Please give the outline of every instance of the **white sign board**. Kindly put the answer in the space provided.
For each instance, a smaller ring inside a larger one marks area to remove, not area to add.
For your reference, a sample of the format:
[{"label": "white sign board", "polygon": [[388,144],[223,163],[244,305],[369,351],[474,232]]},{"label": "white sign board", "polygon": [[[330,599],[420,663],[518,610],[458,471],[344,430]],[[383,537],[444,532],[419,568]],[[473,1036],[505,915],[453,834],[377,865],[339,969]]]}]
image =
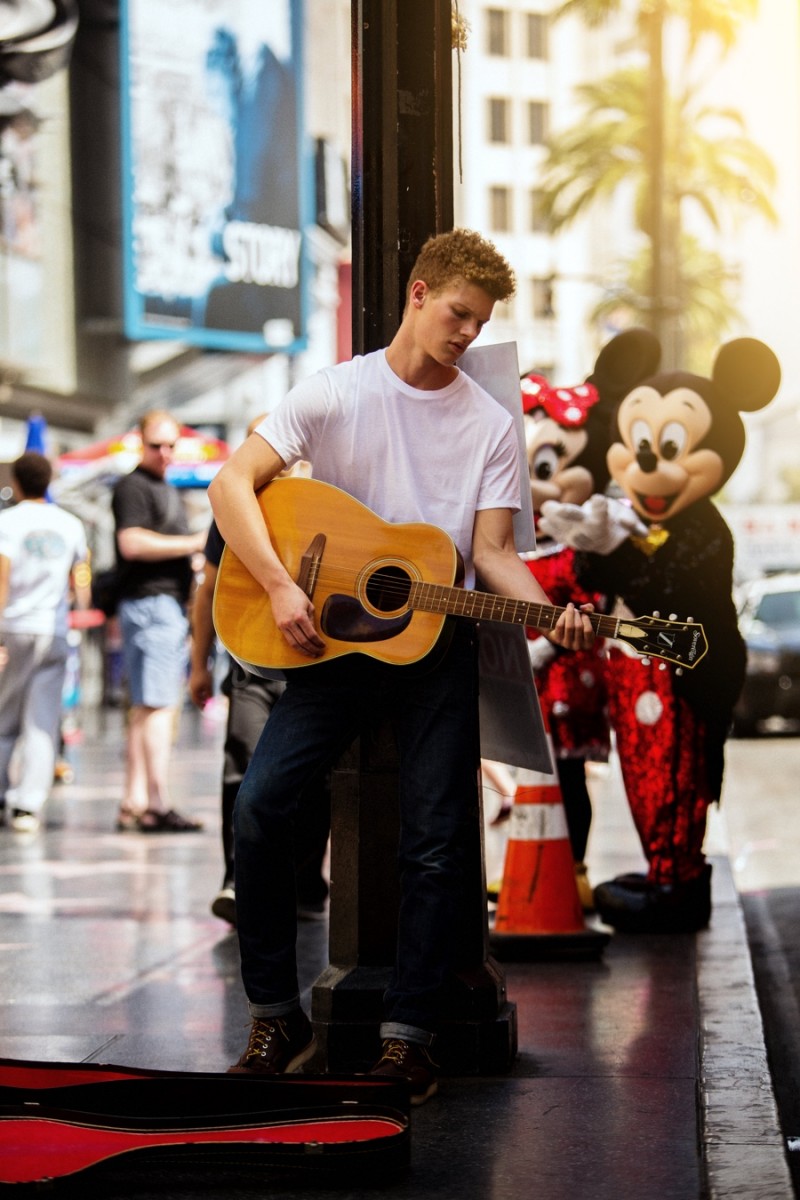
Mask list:
[{"label": "white sign board", "polygon": [[516,342],[509,342],[481,347],[472,347],[465,352],[459,361],[459,366],[510,413],[513,419],[518,440],[522,506],[520,512],[514,515],[515,544],[519,553],[532,551],[536,548],[533,509],[530,490],[521,395],[520,378]]},{"label": "white sign board", "polygon": [[[553,766],[529,659],[524,629],[515,625],[483,621],[480,626],[480,704],[481,754],[485,758],[546,773],[553,773]],[[518,437],[522,508],[514,517],[515,544],[518,552],[535,550],[534,521],[528,474],[517,350],[515,342],[469,348],[458,364],[511,414]]]},{"label": "white sign board", "polygon": [[742,504],[719,504],[719,508],[733,535],[735,547],[735,576],[737,580],[749,579],[780,570],[800,570],[800,504],[789,503],[780,505]]},{"label": "white sign board", "polygon": [[532,673],[524,629],[517,625],[483,622],[479,631],[480,711],[481,757],[552,775],[554,768]]}]

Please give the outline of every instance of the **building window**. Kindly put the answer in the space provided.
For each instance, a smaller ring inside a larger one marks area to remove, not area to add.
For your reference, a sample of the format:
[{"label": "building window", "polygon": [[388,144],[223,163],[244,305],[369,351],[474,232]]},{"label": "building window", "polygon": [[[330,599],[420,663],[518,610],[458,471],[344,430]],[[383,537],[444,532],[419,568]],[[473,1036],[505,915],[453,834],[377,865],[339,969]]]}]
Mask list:
[{"label": "building window", "polygon": [[546,60],[548,56],[548,28],[547,17],[540,13],[527,13],[526,18],[526,42],[527,58]]},{"label": "building window", "polygon": [[486,32],[486,43],[487,53],[492,56],[508,57],[508,35],[509,15],[506,9],[488,8],[486,12],[487,21]]},{"label": "building window", "polygon": [[541,189],[532,189],[530,192],[530,208],[529,213],[530,217],[529,226],[531,232],[540,233],[545,233],[549,232],[549,223],[547,217],[543,214],[541,201],[543,194]]},{"label": "building window", "polygon": [[510,232],[512,228],[512,207],[511,188],[504,186],[492,186],[489,190],[490,212],[490,227],[493,232]]},{"label": "building window", "polygon": [[548,277],[531,279],[532,300],[533,319],[549,319],[555,316],[553,304],[553,294],[552,279]]},{"label": "building window", "polygon": [[548,109],[545,103],[538,101],[529,101],[528,106],[528,136],[529,144],[536,145],[544,143],[547,137],[548,115]]},{"label": "building window", "polygon": [[495,97],[488,99],[488,140],[493,143],[507,143],[509,139],[509,100]]}]

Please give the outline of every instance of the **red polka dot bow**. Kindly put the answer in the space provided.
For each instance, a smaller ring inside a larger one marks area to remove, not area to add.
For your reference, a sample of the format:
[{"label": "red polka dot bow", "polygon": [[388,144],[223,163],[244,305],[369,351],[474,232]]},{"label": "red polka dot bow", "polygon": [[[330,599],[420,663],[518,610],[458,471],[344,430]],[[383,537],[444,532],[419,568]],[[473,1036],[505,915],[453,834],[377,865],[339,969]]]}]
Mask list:
[{"label": "red polka dot bow", "polygon": [[533,372],[522,378],[521,385],[523,412],[528,413],[540,407],[559,425],[568,428],[578,428],[584,425],[591,409],[599,400],[598,390],[591,383],[585,383],[572,388],[562,387],[552,387],[546,378]]}]

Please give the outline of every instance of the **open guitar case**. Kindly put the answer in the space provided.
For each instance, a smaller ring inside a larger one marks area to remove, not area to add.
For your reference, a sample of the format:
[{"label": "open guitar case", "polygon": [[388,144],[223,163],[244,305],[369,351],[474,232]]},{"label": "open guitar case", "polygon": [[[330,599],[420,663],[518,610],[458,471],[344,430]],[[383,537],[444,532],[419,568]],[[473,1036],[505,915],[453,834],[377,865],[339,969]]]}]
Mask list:
[{"label": "open guitar case", "polygon": [[205,1188],[260,1186],[260,1195],[278,1180],[355,1176],[361,1181],[402,1171],[410,1162],[409,1095],[407,1083],[367,1076],[289,1075],[270,1077],[160,1071],[91,1063],[76,1064],[0,1059],[0,1190],[47,1184],[49,1190],[79,1182],[83,1196],[89,1181],[97,1181],[106,1197],[113,1182],[147,1181],[148,1191],[161,1195],[167,1182],[181,1181],[197,1195]]}]

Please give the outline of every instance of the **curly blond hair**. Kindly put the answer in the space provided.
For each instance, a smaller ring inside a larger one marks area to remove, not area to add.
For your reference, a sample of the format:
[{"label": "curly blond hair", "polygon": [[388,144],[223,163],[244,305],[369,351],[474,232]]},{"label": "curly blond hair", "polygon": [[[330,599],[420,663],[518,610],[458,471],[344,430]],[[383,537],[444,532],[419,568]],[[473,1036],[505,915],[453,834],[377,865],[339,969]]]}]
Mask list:
[{"label": "curly blond hair", "polygon": [[504,301],[514,294],[516,284],[513,270],[493,244],[474,231],[457,228],[427,239],[424,244],[411,271],[406,292],[407,300],[411,285],[417,280],[423,280],[432,292],[439,292],[459,280],[481,287],[495,301]]}]

